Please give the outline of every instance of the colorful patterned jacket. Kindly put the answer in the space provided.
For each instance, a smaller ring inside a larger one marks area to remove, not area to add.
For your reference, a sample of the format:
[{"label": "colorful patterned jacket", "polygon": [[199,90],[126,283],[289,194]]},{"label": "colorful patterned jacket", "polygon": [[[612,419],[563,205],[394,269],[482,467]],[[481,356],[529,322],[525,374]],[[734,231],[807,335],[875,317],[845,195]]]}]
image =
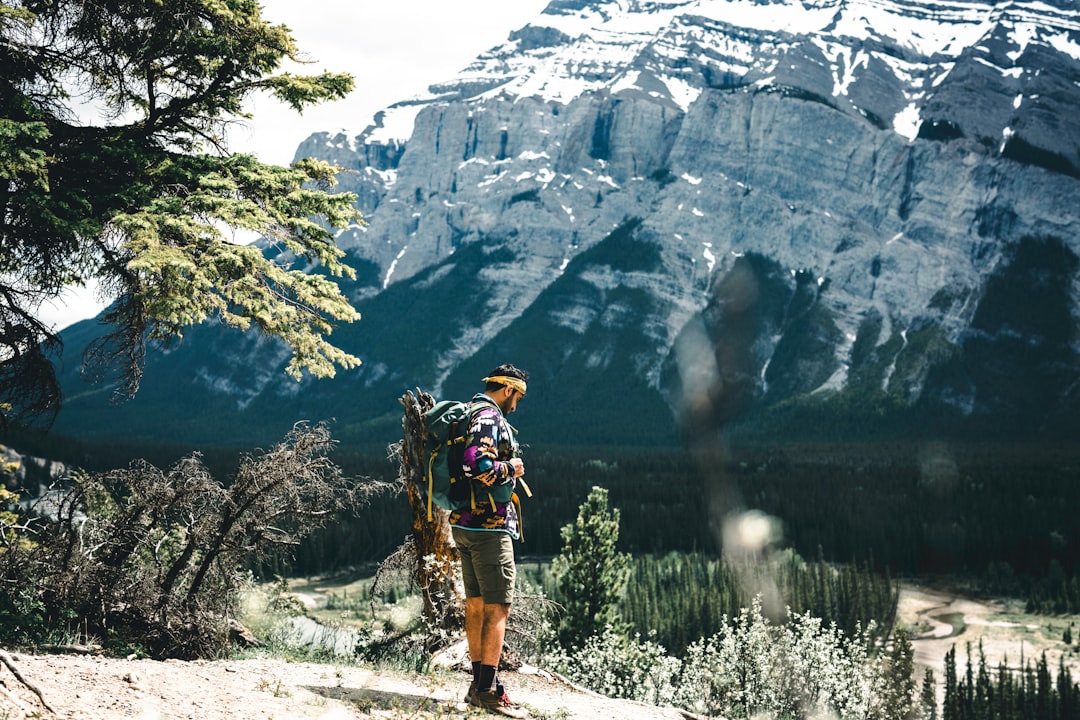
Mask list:
[{"label": "colorful patterned jacket", "polygon": [[506,532],[516,539],[520,539],[520,520],[514,492],[516,488],[513,466],[508,461],[519,454],[514,430],[509,424],[496,404],[481,392],[472,398],[474,408],[466,439],[463,462],[464,475],[470,482],[472,496],[469,504],[451,512],[449,521],[452,526],[473,530]]}]

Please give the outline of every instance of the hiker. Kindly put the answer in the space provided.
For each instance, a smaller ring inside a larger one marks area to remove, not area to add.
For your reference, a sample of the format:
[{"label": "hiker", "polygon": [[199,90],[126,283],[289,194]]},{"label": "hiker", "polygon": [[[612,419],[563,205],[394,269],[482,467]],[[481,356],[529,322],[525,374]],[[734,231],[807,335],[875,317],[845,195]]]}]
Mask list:
[{"label": "hiker", "polygon": [[521,718],[527,715],[508,698],[504,686],[496,677],[512,600],[516,570],[512,540],[520,539],[520,520],[514,490],[524,473],[524,464],[519,456],[515,432],[506,419],[525,395],[528,373],[508,363],[493,369],[485,379],[485,390],[472,398],[473,408],[467,432],[463,460],[463,471],[470,484],[471,496],[468,504],[452,511],[449,518],[453,538],[460,552],[465,595],[465,630],[474,677],[465,698],[468,704],[510,717]]}]

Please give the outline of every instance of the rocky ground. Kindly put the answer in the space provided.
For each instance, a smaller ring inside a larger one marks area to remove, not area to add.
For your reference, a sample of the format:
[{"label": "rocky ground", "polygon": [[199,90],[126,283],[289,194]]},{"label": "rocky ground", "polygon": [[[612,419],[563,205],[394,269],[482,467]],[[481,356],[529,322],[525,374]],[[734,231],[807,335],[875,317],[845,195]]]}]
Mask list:
[{"label": "rocky ground", "polygon": [[[108,658],[81,654],[10,654],[23,677],[38,688],[55,715],[46,710],[39,699],[16,679],[9,668],[0,668],[0,678],[9,695],[0,694],[0,717],[10,720],[57,717],[73,720],[114,720],[133,717],[148,720],[234,720],[244,718],[267,720],[374,718],[476,718],[488,716],[460,702],[469,680],[466,674],[444,670],[415,674],[272,659],[182,662]],[[516,672],[504,676],[511,698],[523,704],[533,718],[599,720],[676,719],[684,717],[678,711],[601,697],[574,688],[541,672]]]}]

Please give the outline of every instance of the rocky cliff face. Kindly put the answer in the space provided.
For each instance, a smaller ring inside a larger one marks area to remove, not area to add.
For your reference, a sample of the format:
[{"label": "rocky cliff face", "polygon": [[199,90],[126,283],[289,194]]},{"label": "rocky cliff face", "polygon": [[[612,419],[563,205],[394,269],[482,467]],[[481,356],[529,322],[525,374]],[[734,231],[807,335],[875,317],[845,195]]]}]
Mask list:
[{"label": "rocky cliff face", "polygon": [[[1080,145],[1080,15],[1070,2],[926,2],[698,0],[555,0],[535,21],[420,98],[390,107],[357,136],[314,134],[296,152],[340,163],[344,188],[356,192],[368,222],[339,236],[361,273],[350,293],[365,319],[334,335],[365,364],[331,382],[292,383],[278,373],[283,358],[264,344],[209,330],[195,334],[181,351],[153,360],[139,398],[109,416],[117,428],[148,412],[167,412],[170,431],[198,441],[251,441],[272,422],[286,427],[297,418],[337,417],[343,440],[393,434],[398,394],[416,385],[450,396],[471,393],[490,366],[509,360],[531,370],[533,388],[520,420],[539,440],[594,443],[673,441],[678,419],[750,433],[811,431],[826,436],[972,427],[1040,434],[1077,426]],[[85,433],[100,422],[99,392],[81,395],[71,384],[59,427]],[[201,409],[177,407],[168,390],[169,377],[205,396]]]}]

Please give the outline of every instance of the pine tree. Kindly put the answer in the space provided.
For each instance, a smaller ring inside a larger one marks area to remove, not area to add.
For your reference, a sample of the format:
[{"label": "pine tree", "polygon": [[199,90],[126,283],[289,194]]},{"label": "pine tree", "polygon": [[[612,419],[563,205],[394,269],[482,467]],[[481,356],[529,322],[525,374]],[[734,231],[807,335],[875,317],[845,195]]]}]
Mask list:
[{"label": "pine tree", "polygon": [[[91,360],[120,373],[120,391],[129,396],[138,389],[147,341],[179,338],[185,327],[213,318],[238,329],[255,328],[286,343],[292,350],[289,375],[333,376],[335,366],[351,367],[359,361],[327,342],[334,323],[359,317],[332,278],[351,275],[331,230],[359,220],[352,193],[331,193],[337,168],[306,159],[287,168],[263,164],[252,156],[227,153],[226,127],[247,116],[242,103],[255,92],[267,92],[298,111],[321,100],[341,98],[352,89],[352,77],[340,73],[303,76],[277,72],[285,59],[302,59],[287,28],[265,23],[256,0],[99,0],[91,3],[10,1],[0,7],[0,281],[0,421],[50,417],[58,408],[60,392],[48,353],[59,348],[58,338],[34,316],[40,303],[55,299],[65,287],[96,281],[112,303],[106,318],[116,331],[91,347]],[[68,96],[75,93],[87,105],[98,102],[106,112],[104,124],[76,120]],[[230,241],[223,227],[264,235],[277,246],[274,253]],[[306,263],[320,264],[325,274],[303,272]]]},{"label": "pine tree", "polygon": [[601,634],[608,625],[621,631],[625,628],[618,608],[630,574],[629,556],[617,551],[620,513],[618,509],[609,509],[607,489],[594,487],[580,508],[576,521],[562,528],[563,550],[552,563],[565,612],[560,621],[558,632],[560,644],[568,650],[582,647],[589,638]]},{"label": "pine tree", "polygon": [[1069,669],[1065,666],[1065,658],[1063,654],[1059,659],[1059,665],[1056,679],[1059,708],[1059,717],[1063,720],[1070,720],[1077,716],[1076,693]]},{"label": "pine tree", "polygon": [[1037,664],[1036,677],[1036,690],[1035,713],[1037,718],[1050,718],[1054,716],[1056,700],[1051,681],[1046,654],[1044,650]]},{"label": "pine tree", "polygon": [[1020,681],[1017,692],[1017,716],[1026,720],[1034,720],[1039,717],[1044,717],[1036,714],[1037,692],[1037,686],[1035,672],[1029,660],[1025,661],[1022,656],[1021,664],[1022,668]]},{"label": "pine tree", "polygon": [[961,720],[961,703],[956,671],[956,656],[955,645],[948,650],[944,658],[945,692],[942,705],[942,720]]},{"label": "pine tree", "polygon": [[923,715],[924,720],[938,720],[936,693],[936,683],[932,668],[927,667],[925,670],[920,697]]},{"label": "pine tree", "polygon": [[995,705],[997,717],[1006,720],[1013,718],[1015,709],[1015,689],[1012,674],[1008,671],[1007,658],[1003,658],[999,663],[997,673],[996,703]]},{"label": "pine tree", "polygon": [[985,655],[981,638],[978,645],[979,654],[978,668],[975,680],[974,697],[972,709],[972,717],[983,718],[990,718],[994,705],[994,691],[987,668]]},{"label": "pine tree", "polygon": [[966,656],[965,677],[961,684],[962,692],[960,693],[962,700],[962,717],[967,718],[975,718],[974,709],[975,686],[973,665],[972,660],[972,647],[970,641],[966,643]]},{"label": "pine tree", "polygon": [[897,629],[894,634],[892,647],[888,655],[888,665],[882,673],[882,686],[879,691],[881,706],[881,717],[887,720],[906,720],[914,716],[915,702],[914,694],[915,690],[913,654],[913,648],[905,630]]}]

